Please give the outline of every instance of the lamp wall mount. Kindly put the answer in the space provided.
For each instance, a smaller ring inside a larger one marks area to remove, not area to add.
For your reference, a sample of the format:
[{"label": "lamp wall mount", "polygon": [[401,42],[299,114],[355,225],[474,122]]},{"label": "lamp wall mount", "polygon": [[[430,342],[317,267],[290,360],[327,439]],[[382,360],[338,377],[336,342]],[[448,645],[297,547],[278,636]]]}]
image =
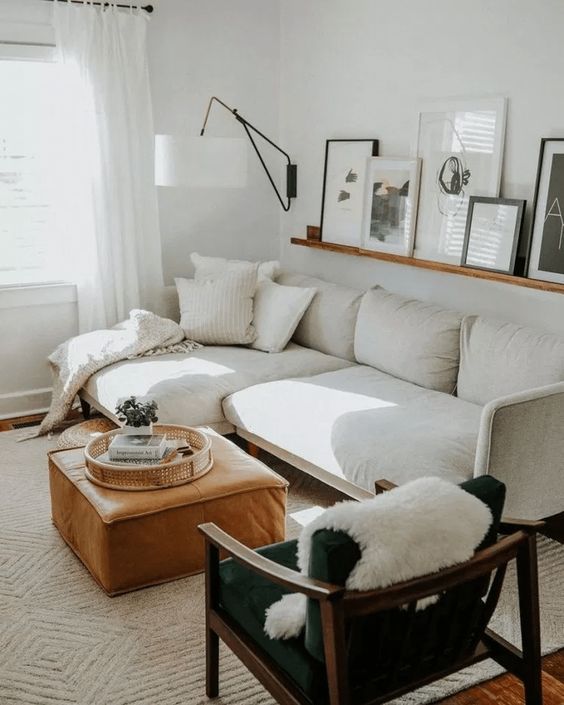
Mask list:
[{"label": "lamp wall mount", "polygon": [[[200,136],[204,135],[211,109],[214,102],[218,103],[231,113],[235,118],[243,127],[265,172],[270,183],[284,211],[289,211],[291,203],[291,199],[296,197],[297,193],[297,165],[292,163],[290,156],[281,148],[270,139],[247,120],[239,114],[238,110],[230,107],[216,96],[212,96],[209,102],[206,112],[202,128],[200,132]],[[263,139],[286,158],[286,201],[282,196],[270,172],[262,155],[259,150],[252,133],[255,133]]]}]

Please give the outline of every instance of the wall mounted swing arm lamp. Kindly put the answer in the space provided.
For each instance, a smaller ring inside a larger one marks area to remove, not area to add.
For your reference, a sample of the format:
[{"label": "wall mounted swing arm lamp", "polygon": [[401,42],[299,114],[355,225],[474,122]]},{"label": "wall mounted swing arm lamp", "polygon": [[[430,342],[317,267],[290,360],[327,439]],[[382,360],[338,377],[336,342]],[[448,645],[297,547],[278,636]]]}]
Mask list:
[{"label": "wall mounted swing arm lamp", "polygon": [[[243,127],[268,178],[284,211],[289,211],[291,203],[291,199],[296,197],[297,191],[297,166],[291,162],[290,156],[270,139],[238,113],[238,110],[231,108],[216,96],[212,96],[210,100],[207,108],[203,125],[200,133],[200,137],[204,135],[213,102],[215,101],[228,110]],[[287,162],[286,169],[286,202],[284,201],[264,160],[251,133],[251,131],[258,135],[285,157]]]}]

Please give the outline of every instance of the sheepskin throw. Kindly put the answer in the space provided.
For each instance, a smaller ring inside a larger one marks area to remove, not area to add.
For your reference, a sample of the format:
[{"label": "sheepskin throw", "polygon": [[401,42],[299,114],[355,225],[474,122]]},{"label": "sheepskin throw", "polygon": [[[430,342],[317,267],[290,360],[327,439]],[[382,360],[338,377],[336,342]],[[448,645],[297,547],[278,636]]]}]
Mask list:
[{"label": "sheepskin throw", "polygon": [[182,344],[182,352],[188,352],[202,346],[191,341],[183,344],[184,332],[177,323],[148,311],[136,309],[131,311],[127,320],[109,329],[95,331],[74,337],[59,345],[49,357],[49,361],[53,375],[53,393],[49,412],[34,435],[46,434],[64,420],[79,390],[95,372],[118,361],[149,353],[154,354],[161,354],[175,350],[175,346]]},{"label": "sheepskin throw", "polygon": [[[334,505],[303,529],[298,542],[298,566],[303,575],[308,575],[312,535],[318,530],[327,529],[345,532],[358,544],[362,555],[346,580],[346,589],[361,591],[387,587],[393,584],[436,572],[469,559],[484,538],[492,522],[491,512],[483,502],[457,486],[439,478],[430,477],[419,479],[363,502],[347,501]],[[265,633],[272,639],[287,639],[299,636],[305,625],[307,598],[301,594],[289,594],[266,609]],[[433,602],[437,598],[428,598],[417,605],[420,610]]]}]

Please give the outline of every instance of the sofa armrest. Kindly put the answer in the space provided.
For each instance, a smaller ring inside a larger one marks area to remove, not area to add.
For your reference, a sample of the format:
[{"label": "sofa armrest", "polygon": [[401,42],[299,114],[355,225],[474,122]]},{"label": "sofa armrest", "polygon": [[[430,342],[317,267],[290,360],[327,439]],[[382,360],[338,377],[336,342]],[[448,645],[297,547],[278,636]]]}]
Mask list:
[{"label": "sofa armrest", "polygon": [[489,474],[507,485],[507,495],[505,510],[508,515],[522,519],[539,520],[564,511],[564,383],[558,383],[496,399],[486,405],[483,410],[479,430],[474,472],[474,476]]}]

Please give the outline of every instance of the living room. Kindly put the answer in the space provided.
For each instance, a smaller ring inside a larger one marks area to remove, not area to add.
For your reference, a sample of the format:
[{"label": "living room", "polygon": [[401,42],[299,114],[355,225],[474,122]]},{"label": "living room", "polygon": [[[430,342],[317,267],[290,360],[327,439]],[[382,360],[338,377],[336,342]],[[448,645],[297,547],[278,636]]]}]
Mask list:
[{"label": "living room", "polygon": [[[154,0],[149,4],[0,0],[0,84],[5,90],[0,119],[2,186],[0,285],[0,454],[4,476],[0,525],[0,703],[204,703],[218,695],[220,703],[508,703],[564,703],[563,549],[564,529],[564,265],[558,170],[564,149],[564,98],[561,94],[563,7],[557,1],[481,0],[476,3],[297,0]],[[126,440],[159,438],[162,467],[118,464],[109,443]],[[347,552],[347,574],[312,567],[311,551]],[[461,593],[427,606],[440,593],[466,589],[487,573],[492,582],[470,609]],[[366,638],[375,646],[373,664],[357,660]],[[415,569],[394,571],[382,552]],[[473,536],[487,505],[490,527]],[[453,636],[441,621],[447,613],[461,634]],[[251,612],[236,612],[248,591]],[[410,636],[396,644],[389,630]],[[496,579],[509,566],[499,595]],[[404,515],[410,531],[396,531]]]}]

